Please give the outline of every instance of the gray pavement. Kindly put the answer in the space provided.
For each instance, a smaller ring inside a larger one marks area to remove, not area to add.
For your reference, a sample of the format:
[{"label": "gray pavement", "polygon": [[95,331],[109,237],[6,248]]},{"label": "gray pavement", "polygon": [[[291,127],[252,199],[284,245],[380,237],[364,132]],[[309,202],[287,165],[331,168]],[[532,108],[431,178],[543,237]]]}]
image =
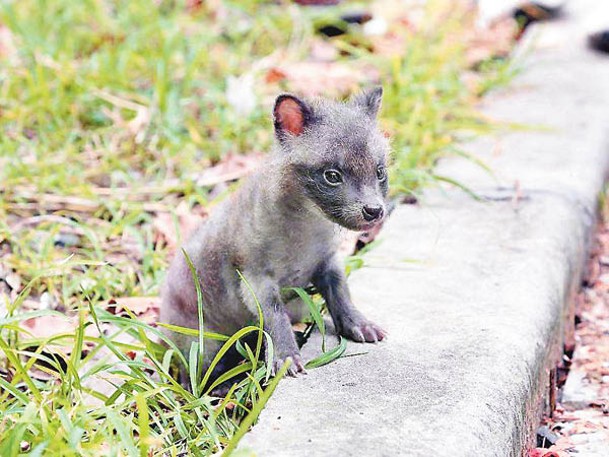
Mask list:
[{"label": "gray pavement", "polygon": [[[367,256],[368,267],[353,273],[350,282],[355,303],[365,314],[388,330],[388,340],[377,345],[349,344],[349,356],[299,378],[282,381],[254,429],[244,438],[240,448],[262,456],[325,455],[418,456],[519,456],[530,440],[546,398],[549,371],[560,355],[565,324],[571,297],[579,285],[599,194],[609,165],[609,58],[590,54],[583,45],[586,19],[602,1],[571,1],[565,20],[544,26],[522,74],[509,91],[490,98],[485,107],[486,114],[502,120],[547,126],[544,130],[519,131],[470,144],[467,148],[485,159],[496,172],[496,180],[462,160],[446,160],[438,171],[468,184],[487,199],[479,203],[455,190],[427,192],[420,206],[399,206],[381,235],[382,243]],[[319,349],[319,335],[314,335],[302,351],[310,359]]]}]

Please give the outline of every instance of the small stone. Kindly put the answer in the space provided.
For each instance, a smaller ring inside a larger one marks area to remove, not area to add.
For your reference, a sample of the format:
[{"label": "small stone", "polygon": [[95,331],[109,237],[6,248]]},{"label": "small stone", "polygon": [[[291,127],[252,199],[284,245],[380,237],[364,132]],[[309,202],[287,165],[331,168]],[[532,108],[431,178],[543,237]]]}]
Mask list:
[{"label": "small stone", "polygon": [[225,93],[227,101],[237,115],[241,117],[247,117],[256,108],[256,97],[254,89],[254,78],[252,74],[247,74],[237,77],[229,75],[226,81],[227,88]]},{"label": "small stone", "polygon": [[4,293],[0,290],[0,318],[5,317],[7,314],[7,307],[10,302],[10,298],[9,295]]},{"label": "small stone", "polygon": [[549,448],[556,443],[559,437],[554,433],[548,427],[544,425],[537,429],[537,447]]},{"label": "small stone", "polygon": [[597,400],[598,396],[598,390],[584,381],[586,374],[585,372],[577,371],[572,370],[567,378],[567,380],[563,388],[561,403],[565,406],[573,408],[579,408],[586,407]]},{"label": "small stone", "polygon": [[56,301],[55,300],[53,296],[49,293],[48,292],[44,292],[40,297],[39,307],[43,310],[54,309],[55,307],[54,305]]},{"label": "small stone", "polygon": [[607,447],[606,434],[601,431],[597,432],[583,433],[579,433],[569,436],[569,439],[577,451],[577,455],[588,457],[607,457]]},{"label": "small stone", "polygon": [[26,441],[21,441],[20,444],[20,448],[21,452],[29,452],[30,448],[30,443]]},{"label": "small stone", "polygon": [[58,247],[70,247],[79,245],[81,239],[76,234],[70,233],[60,233],[55,237],[54,241],[54,245]]},{"label": "small stone", "polygon": [[9,273],[4,279],[6,283],[10,286],[13,291],[19,291],[21,288],[21,279],[18,274],[13,273]]},{"label": "small stone", "polygon": [[363,27],[363,31],[364,35],[369,36],[381,36],[387,33],[388,27],[387,21],[380,17],[379,18],[375,18],[365,23]]},{"label": "small stone", "polygon": [[598,279],[598,281],[605,285],[609,284],[609,274],[602,274]]},{"label": "small stone", "polygon": [[95,279],[91,278],[83,278],[80,283],[82,290],[87,291],[91,290],[92,289],[97,285],[97,281]]}]

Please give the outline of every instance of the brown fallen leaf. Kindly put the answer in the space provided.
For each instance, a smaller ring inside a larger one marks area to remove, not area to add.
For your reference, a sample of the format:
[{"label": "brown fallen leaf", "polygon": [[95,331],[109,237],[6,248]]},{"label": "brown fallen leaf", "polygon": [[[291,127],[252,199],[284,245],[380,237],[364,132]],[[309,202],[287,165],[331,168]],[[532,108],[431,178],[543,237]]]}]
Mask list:
[{"label": "brown fallen leaf", "polygon": [[258,165],[265,155],[256,151],[246,155],[229,153],[216,164],[206,169],[197,177],[196,182],[197,186],[207,186],[236,180],[244,177],[250,174]]},{"label": "brown fallen leaf", "polygon": [[20,276],[16,273],[13,272],[8,274],[3,278],[6,283],[14,291],[19,292],[21,289],[22,284]]},{"label": "brown fallen leaf", "polygon": [[550,452],[545,453],[542,457],[569,457],[572,455],[567,452],[567,451],[559,449],[553,450],[554,446],[550,447]]},{"label": "brown fallen leaf", "polygon": [[492,23],[489,27],[472,27],[472,32],[468,39],[468,45],[466,49],[466,59],[470,67],[479,63],[494,57],[503,57],[508,56],[512,49],[518,32],[518,23],[510,16]]},{"label": "brown fallen leaf", "polygon": [[185,9],[190,13],[195,13],[202,9],[204,2],[203,0],[186,0],[185,5]]},{"label": "brown fallen leaf", "polygon": [[123,312],[126,307],[127,308],[134,313],[139,321],[150,325],[155,326],[159,319],[160,305],[161,299],[157,296],[150,296],[146,297],[125,297],[112,299],[105,303],[104,305],[108,311],[120,316],[127,317],[127,313]]},{"label": "brown fallen leaf", "polygon": [[276,68],[276,72],[284,74],[290,90],[294,91],[304,96],[314,97],[323,94],[327,96],[340,96],[357,90],[361,84],[376,81],[379,76],[378,71],[365,66],[355,68],[343,63],[314,61],[304,61],[284,64]]},{"label": "brown fallen leaf", "polygon": [[271,84],[276,83],[285,79],[287,75],[282,71],[275,67],[271,67],[267,72],[265,76],[265,82],[269,84]]},{"label": "brown fallen leaf", "polygon": [[536,448],[528,451],[527,457],[555,457],[557,456],[552,456],[553,453],[549,453],[547,448]]},{"label": "brown fallen leaf", "polygon": [[141,297],[123,297],[110,299],[105,305],[105,307],[115,314],[119,314],[125,308],[127,308],[137,315],[143,314],[152,309],[159,309],[160,305],[160,297],[156,296],[145,296]]},{"label": "brown fallen leaf", "polygon": [[73,333],[77,323],[74,319],[66,316],[50,315],[45,315],[32,318],[23,321],[23,327],[31,333],[34,337],[41,338],[45,338],[64,333]]}]

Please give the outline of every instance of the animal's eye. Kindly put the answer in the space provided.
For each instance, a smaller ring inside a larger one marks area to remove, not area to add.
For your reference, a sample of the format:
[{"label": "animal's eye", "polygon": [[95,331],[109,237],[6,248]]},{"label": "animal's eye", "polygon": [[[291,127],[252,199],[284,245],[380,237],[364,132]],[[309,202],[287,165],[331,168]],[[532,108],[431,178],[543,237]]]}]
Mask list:
[{"label": "animal's eye", "polygon": [[331,170],[326,170],[324,173],[324,177],[327,182],[331,185],[335,186],[341,184],[343,181],[342,176],[340,172],[336,170],[330,169]]},{"label": "animal's eye", "polygon": [[377,169],[377,177],[379,181],[384,181],[387,177],[386,170],[384,166],[378,166]]}]

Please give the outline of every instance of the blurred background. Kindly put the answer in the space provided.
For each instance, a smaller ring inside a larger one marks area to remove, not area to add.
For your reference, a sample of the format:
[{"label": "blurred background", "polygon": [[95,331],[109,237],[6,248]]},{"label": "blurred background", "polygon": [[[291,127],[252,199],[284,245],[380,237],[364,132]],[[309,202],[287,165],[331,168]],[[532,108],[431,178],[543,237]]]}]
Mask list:
[{"label": "blurred background", "polygon": [[476,113],[475,105],[488,91],[506,84],[517,70],[509,56],[513,45],[528,21],[552,16],[552,10],[533,5],[517,14],[513,4],[485,6],[468,1],[377,0],[372,2],[137,0],[126,2],[106,0],[43,0],[39,1],[3,1],[0,10],[0,295],[12,300],[35,277],[27,306],[70,309],[83,289],[95,300],[125,295],[156,295],[168,257],[183,236],[268,152],[274,139],[270,111],[275,96],[288,90],[306,96],[344,97],[370,85],[382,84],[385,91],[381,123],[393,144],[392,195],[413,200],[419,187],[443,180],[434,174],[434,164],[442,155],[464,155],[455,140],[499,128]]}]

